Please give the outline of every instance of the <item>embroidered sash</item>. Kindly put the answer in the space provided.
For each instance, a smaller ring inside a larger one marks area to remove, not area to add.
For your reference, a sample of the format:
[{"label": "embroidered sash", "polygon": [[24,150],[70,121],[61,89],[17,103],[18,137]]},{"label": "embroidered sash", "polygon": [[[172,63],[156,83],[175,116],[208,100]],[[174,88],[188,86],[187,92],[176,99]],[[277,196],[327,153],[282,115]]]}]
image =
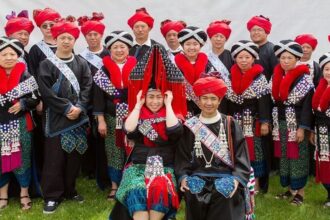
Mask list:
[{"label": "embroidered sash", "polygon": [[159,135],[156,130],[152,127],[152,124],[161,122],[166,120],[166,118],[162,117],[159,118],[142,120],[139,121],[139,123],[138,130],[145,136],[149,139],[149,140],[154,141],[159,137]]},{"label": "embroidered sash", "polygon": [[96,85],[98,86],[105,92],[109,95],[112,96],[116,96],[120,95],[119,91],[117,90],[110,80],[107,74],[101,69],[99,69],[94,76],[93,79]]},{"label": "embroidered sash", "polygon": [[54,52],[50,49],[50,47],[43,41],[41,41],[36,44],[39,48],[44,54],[47,58],[55,56]]},{"label": "embroidered sash", "polygon": [[330,161],[329,158],[330,157],[329,150],[329,135],[328,126],[326,125],[320,125],[315,127],[315,131],[317,139],[316,142],[317,143],[316,146],[315,152],[319,153],[317,154],[314,155],[317,156],[319,161],[324,161],[328,162]]},{"label": "embroidered sash", "polygon": [[72,71],[68,66],[67,64],[62,61],[57,57],[55,56],[51,56],[53,57],[48,57],[48,61],[49,59],[59,70],[68,80],[70,82],[78,96],[79,96],[80,92],[80,86],[78,81],[75,75]]},{"label": "embroidered sash", "polygon": [[230,153],[228,146],[223,146],[220,141],[218,137],[206,126],[195,116],[186,121],[184,124],[186,126],[196,135],[199,135],[200,139],[201,142],[218,158],[224,163],[230,167],[234,166]]},{"label": "embroidered sash", "polygon": [[216,70],[221,73],[221,75],[226,77],[227,79],[229,76],[229,72],[228,70],[222,62],[217,55],[216,55],[211,51],[206,55],[208,55],[208,59]]},{"label": "embroidered sash", "polygon": [[93,53],[89,50],[87,48],[79,55],[81,56],[87,61],[91,64],[98,69],[101,69],[103,65],[103,63],[102,58],[97,55]]}]

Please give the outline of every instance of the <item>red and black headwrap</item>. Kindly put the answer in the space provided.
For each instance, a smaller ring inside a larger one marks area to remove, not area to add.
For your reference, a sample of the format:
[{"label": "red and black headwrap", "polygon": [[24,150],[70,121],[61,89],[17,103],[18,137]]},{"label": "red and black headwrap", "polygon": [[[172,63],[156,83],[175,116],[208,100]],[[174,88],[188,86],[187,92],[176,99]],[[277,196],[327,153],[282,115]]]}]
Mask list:
[{"label": "red and black headwrap", "polygon": [[172,91],[173,97],[172,105],[174,113],[178,115],[186,115],[187,109],[185,100],[184,77],[180,71],[172,62],[168,57],[166,50],[159,46],[160,45],[154,44],[150,49],[142,58],[137,64],[130,75],[129,82],[128,101],[129,111],[132,111],[136,103],[136,97],[138,92],[142,90],[143,97],[147,92],[150,87],[152,88],[161,90],[162,94],[168,90]]},{"label": "red and black headwrap", "polygon": [[64,33],[68,33],[70,34],[76,39],[79,37],[80,31],[78,27],[75,23],[76,19],[72,16],[68,16],[68,17],[64,19],[64,18],[57,20],[57,23],[51,28],[51,32],[54,39],[55,39],[60,35]]},{"label": "red and black headwrap", "polygon": [[8,20],[5,27],[4,28],[7,36],[9,36],[16,32],[23,30],[27,31],[29,34],[33,31],[34,27],[33,22],[30,20],[29,19],[27,10],[22,10],[16,17],[16,14],[13,10],[11,14],[6,16],[7,21]]},{"label": "red and black headwrap", "polygon": [[104,19],[104,17],[102,13],[93,12],[92,17],[84,16],[80,17],[77,19],[79,27],[80,25],[81,27],[81,31],[85,37],[89,32],[93,31],[97,32],[102,35],[103,35],[105,29],[105,25],[100,21]]}]

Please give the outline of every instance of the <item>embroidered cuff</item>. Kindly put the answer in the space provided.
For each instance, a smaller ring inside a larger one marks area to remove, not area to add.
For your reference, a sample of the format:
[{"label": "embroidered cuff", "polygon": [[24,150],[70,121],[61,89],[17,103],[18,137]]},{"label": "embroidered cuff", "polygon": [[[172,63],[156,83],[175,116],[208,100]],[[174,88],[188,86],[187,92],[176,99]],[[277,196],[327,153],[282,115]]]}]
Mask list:
[{"label": "embroidered cuff", "polygon": [[185,175],[181,176],[178,180],[178,184],[180,185],[182,180],[187,177],[188,177],[188,175]]}]

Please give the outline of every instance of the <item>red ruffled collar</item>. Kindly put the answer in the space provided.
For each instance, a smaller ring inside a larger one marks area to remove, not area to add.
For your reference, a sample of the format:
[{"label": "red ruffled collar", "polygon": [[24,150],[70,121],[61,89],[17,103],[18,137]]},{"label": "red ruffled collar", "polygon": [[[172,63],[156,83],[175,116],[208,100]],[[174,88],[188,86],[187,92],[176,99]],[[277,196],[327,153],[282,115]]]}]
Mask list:
[{"label": "red ruffled collar", "polygon": [[196,60],[195,64],[192,64],[186,57],[183,53],[180,53],[175,56],[175,61],[178,67],[184,75],[186,80],[192,85],[193,85],[196,80],[200,78],[200,75],[206,71],[206,69],[208,62],[208,58],[206,54],[201,52],[200,52]]},{"label": "red ruffled collar", "polygon": [[285,101],[288,97],[290,90],[291,86],[298,78],[304,74],[309,74],[309,69],[307,65],[299,65],[297,66],[293,69],[289,71],[285,74],[285,73],[279,63],[275,68],[274,71],[272,82],[272,95],[276,102],[277,101]]},{"label": "red ruffled collar", "polygon": [[264,69],[263,68],[262,66],[258,64],[254,64],[251,69],[244,73],[243,74],[237,64],[234,64],[231,69],[231,78],[232,88],[234,92],[238,95],[241,95],[251,84],[256,77],[262,73]]},{"label": "red ruffled collar", "polygon": [[136,58],[132,56],[128,56],[126,62],[123,67],[121,71],[118,65],[112,60],[110,56],[107,56],[103,57],[103,63],[109,75],[108,75],[112,83],[115,87],[116,89],[120,89],[127,88],[128,84],[128,78],[131,72],[135,66],[137,62]]},{"label": "red ruffled collar", "polygon": [[318,86],[317,87],[313,96],[312,102],[312,106],[314,110],[318,110],[319,111],[324,112],[329,108],[330,104],[330,87],[326,79],[322,78],[320,81]]},{"label": "red ruffled collar", "polygon": [[10,91],[19,84],[20,80],[21,77],[25,70],[25,64],[20,62],[15,65],[10,74],[8,78],[6,72],[1,66],[0,69],[0,94],[5,94]]}]

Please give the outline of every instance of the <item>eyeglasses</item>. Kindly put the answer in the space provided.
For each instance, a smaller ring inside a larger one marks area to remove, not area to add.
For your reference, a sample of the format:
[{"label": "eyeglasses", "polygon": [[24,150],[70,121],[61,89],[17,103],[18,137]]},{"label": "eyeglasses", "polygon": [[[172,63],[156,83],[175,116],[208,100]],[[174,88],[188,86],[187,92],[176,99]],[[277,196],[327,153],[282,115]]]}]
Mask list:
[{"label": "eyeglasses", "polygon": [[47,23],[49,24],[45,24],[41,25],[41,28],[45,29],[50,28],[52,28],[54,25],[54,23]]}]

